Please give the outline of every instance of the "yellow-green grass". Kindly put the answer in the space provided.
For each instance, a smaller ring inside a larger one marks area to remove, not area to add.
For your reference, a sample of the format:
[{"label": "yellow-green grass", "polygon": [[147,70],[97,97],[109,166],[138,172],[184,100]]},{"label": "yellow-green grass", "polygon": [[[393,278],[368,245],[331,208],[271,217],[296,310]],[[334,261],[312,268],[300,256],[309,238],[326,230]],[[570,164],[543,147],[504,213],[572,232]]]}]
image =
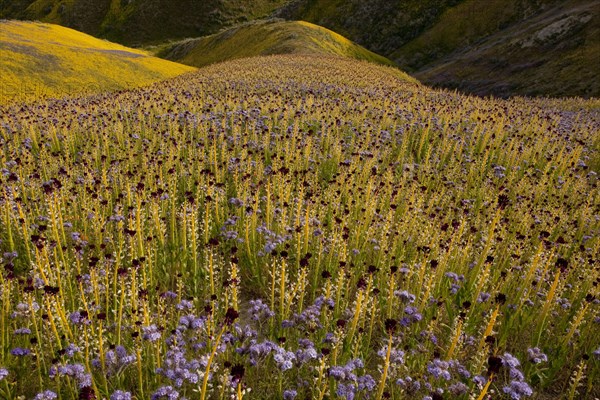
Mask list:
[{"label": "yellow-green grass", "polygon": [[263,55],[284,54],[313,54],[334,55],[368,61],[389,66],[395,65],[391,60],[370,51],[342,36],[326,28],[304,21],[259,21],[232,28],[216,34],[196,39],[191,39],[173,44],[159,52],[159,56],[189,65],[199,67],[227,60]]},{"label": "yellow-green grass", "polygon": [[2,21],[0,25],[0,102],[4,103],[17,100],[29,100],[42,97],[61,97],[67,95],[81,93],[93,93],[137,87],[176,76],[194,70],[194,68],[154,57],[144,51],[129,48],[90,36],[74,30],[56,25],[30,22]]}]

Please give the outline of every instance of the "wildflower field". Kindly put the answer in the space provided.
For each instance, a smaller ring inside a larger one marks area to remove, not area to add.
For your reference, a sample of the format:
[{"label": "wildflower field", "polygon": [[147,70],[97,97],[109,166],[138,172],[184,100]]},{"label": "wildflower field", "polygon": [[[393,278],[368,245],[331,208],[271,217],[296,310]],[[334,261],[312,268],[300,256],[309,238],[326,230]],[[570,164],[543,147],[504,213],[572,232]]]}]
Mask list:
[{"label": "wildflower field", "polygon": [[484,99],[424,87],[393,68],[337,58],[295,55],[254,58],[218,64],[144,88],[104,95],[0,106],[0,398],[12,400],[131,399],[473,399],[593,399],[600,396],[600,237],[600,108],[596,100]]}]

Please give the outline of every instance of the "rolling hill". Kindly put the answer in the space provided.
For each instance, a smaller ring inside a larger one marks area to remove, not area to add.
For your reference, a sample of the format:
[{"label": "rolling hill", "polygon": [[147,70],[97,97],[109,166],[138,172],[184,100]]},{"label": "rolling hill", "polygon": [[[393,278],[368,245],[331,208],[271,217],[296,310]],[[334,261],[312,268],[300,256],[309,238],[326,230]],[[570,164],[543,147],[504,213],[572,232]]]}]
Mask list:
[{"label": "rolling hill", "polygon": [[196,39],[185,40],[168,46],[159,52],[157,56],[192,66],[199,67],[217,62],[233,59],[263,55],[282,54],[311,54],[334,55],[364,60],[386,65],[395,65],[392,61],[376,54],[354,43],[342,36],[328,29],[303,21],[258,21],[231,28],[216,34]]},{"label": "rolling hill", "polygon": [[144,85],[194,70],[190,67],[153,57],[144,51],[129,48],[102,40],[62,26],[42,23],[7,21],[0,21],[0,81],[1,87],[0,102],[15,100],[25,100],[42,96],[57,97],[80,92],[95,92],[128,88]]},{"label": "rolling hill", "polygon": [[[130,46],[159,45],[164,42],[214,34],[228,28],[270,16],[292,21],[304,20],[330,29],[366,48],[390,59],[425,83],[482,95],[538,95],[600,97],[600,86],[594,78],[600,58],[600,2],[585,0],[381,0],[359,1],[325,0],[251,0],[242,2],[233,0],[181,1],[155,0],[16,0],[0,3],[0,18],[34,19],[68,26],[84,32]],[[256,46],[253,41],[240,46]]]}]

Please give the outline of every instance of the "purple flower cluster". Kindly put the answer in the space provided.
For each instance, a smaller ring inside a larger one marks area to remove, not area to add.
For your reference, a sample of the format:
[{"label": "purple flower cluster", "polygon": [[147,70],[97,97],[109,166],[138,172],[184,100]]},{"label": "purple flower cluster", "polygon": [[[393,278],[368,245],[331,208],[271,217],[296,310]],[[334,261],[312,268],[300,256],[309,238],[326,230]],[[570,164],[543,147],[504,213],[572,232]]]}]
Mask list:
[{"label": "purple flower cluster", "polygon": [[178,388],[182,387],[186,381],[192,384],[197,384],[199,381],[198,370],[205,368],[207,366],[201,366],[200,361],[193,359],[189,360],[187,359],[183,350],[177,347],[173,347],[168,350],[165,357],[165,361],[162,367],[157,369],[156,372],[164,376],[168,379],[172,381],[174,386]]},{"label": "purple flower cluster", "polygon": [[[405,354],[404,351],[392,348],[390,352],[390,362],[392,365],[396,365],[403,364],[404,362],[404,358]],[[387,346],[383,346],[377,353],[380,357],[385,359],[387,355],[387,350],[388,350]]]},{"label": "purple flower cluster", "polygon": [[394,295],[402,300],[403,302],[408,303],[413,303],[416,299],[416,295],[412,294],[405,290],[399,291],[401,290],[395,290]]},{"label": "purple flower cluster", "polygon": [[31,350],[26,348],[25,348],[18,347],[14,348],[10,351],[11,355],[18,357],[22,357],[27,356],[31,354]]},{"label": "purple flower cluster", "polygon": [[253,321],[263,321],[273,317],[276,314],[270,310],[269,306],[260,299],[255,300],[250,300],[250,306],[249,312]]},{"label": "purple flower cluster", "polygon": [[281,347],[277,346],[274,350],[274,354],[273,358],[276,363],[278,368],[282,371],[290,370],[293,366],[293,364],[296,360],[296,356],[294,352],[288,351]]},{"label": "purple flower cluster", "polygon": [[70,322],[75,325],[89,325],[91,322],[87,316],[87,312],[75,311],[70,314],[69,317]]},{"label": "purple flower cluster", "polygon": [[56,397],[58,397],[56,393],[50,390],[46,390],[42,392],[37,394],[34,398],[33,400],[53,400],[58,398]]},{"label": "purple flower cluster", "polygon": [[503,387],[503,392],[510,396],[514,400],[519,400],[524,396],[530,396],[534,393],[529,385],[525,382],[523,373],[519,370],[520,364],[518,359],[509,353],[503,353],[505,354],[501,357],[503,366],[509,368],[509,375],[511,380],[509,384]]},{"label": "purple flower cluster", "polygon": [[258,227],[257,226],[256,231],[261,234],[264,235],[266,242],[263,249],[257,253],[260,256],[264,256],[270,254],[280,245],[291,239],[293,237],[289,234],[285,235],[280,235],[275,232],[268,229],[265,225],[262,225]]},{"label": "purple flower cluster", "polygon": [[147,340],[151,342],[155,342],[159,340],[161,337],[161,333],[158,328],[155,324],[153,324],[142,328],[143,333],[142,336],[144,340]]},{"label": "purple flower cluster", "polygon": [[404,308],[404,315],[402,318],[401,317],[399,322],[401,326],[407,327],[412,324],[421,321],[423,317],[421,313],[419,313],[417,308],[409,305]]},{"label": "purple flower cluster", "polygon": [[318,354],[313,342],[308,339],[299,339],[299,343],[300,347],[295,353],[296,363],[297,366],[302,366],[302,365],[318,358]]},{"label": "purple flower cluster", "polygon": [[452,380],[452,375],[450,371],[450,366],[449,362],[443,361],[437,358],[432,362],[428,363],[427,370],[435,379],[442,378],[447,381]]},{"label": "purple flower cluster", "polygon": [[92,383],[92,378],[91,374],[87,373],[84,366],[80,364],[67,364],[63,365],[52,365],[50,369],[49,374],[50,378],[61,377],[65,376],[70,377],[75,379],[77,383],[79,388],[91,387]]},{"label": "purple flower cluster", "polygon": [[156,390],[151,396],[151,400],[159,400],[163,399],[170,400],[175,400],[179,398],[179,393],[171,386],[163,386]]},{"label": "purple flower cluster", "polygon": [[548,361],[547,355],[542,352],[538,347],[533,347],[535,348],[529,348],[528,351],[528,355],[529,359],[532,363],[537,364]]},{"label": "purple flower cluster", "polygon": [[335,304],[332,299],[328,299],[323,296],[318,296],[315,300],[313,304],[305,309],[300,314],[294,313],[292,320],[285,320],[282,322],[283,328],[288,327],[301,326],[309,330],[317,329],[322,327],[320,320],[322,309],[325,306],[333,308]]},{"label": "purple flower cluster", "polygon": [[412,394],[420,390],[421,389],[421,385],[420,381],[412,378],[413,377],[408,376],[406,377],[397,379],[396,384],[397,385],[403,388],[408,394]]},{"label": "purple flower cluster", "polygon": [[376,381],[371,376],[367,374],[360,376],[356,375],[355,370],[358,369],[364,368],[364,362],[358,358],[348,362],[346,365],[332,366],[329,370],[329,376],[334,378],[337,381],[336,394],[348,400],[353,400],[359,391],[363,391],[368,393],[375,389],[376,385]]},{"label": "purple flower cluster", "polygon": [[71,358],[74,357],[75,354],[81,351],[81,349],[77,346],[75,344],[71,343],[64,349],[64,353],[67,357]]},{"label": "purple flower cluster", "polygon": [[[125,347],[118,345],[114,350],[110,350],[106,352],[105,357],[105,362],[106,372],[107,376],[111,376],[116,375],[119,373],[129,365],[133,364],[136,360],[136,356],[133,354],[128,354]],[[96,368],[101,368],[101,362],[99,358],[95,358],[97,359],[92,360],[92,365]]]},{"label": "purple flower cluster", "polygon": [[117,390],[110,396],[110,400],[131,400],[132,398],[131,393],[119,390]]}]

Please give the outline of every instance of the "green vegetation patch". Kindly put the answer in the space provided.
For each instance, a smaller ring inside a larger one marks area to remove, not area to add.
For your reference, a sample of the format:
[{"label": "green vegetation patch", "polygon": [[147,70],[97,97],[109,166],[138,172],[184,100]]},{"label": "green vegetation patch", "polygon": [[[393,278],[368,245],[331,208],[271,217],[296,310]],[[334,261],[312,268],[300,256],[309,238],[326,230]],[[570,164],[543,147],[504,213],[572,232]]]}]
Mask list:
[{"label": "green vegetation patch", "polygon": [[286,21],[259,21],[246,24],[209,36],[196,39],[191,39],[168,46],[160,51],[157,55],[171,60],[198,67],[231,59],[264,55],[281,54],[314,54],[333,55],[364,60],[386,65],[394,65],[393,62],[358,45],[338,34],[325,28],[303,21],[290,22]]}]

